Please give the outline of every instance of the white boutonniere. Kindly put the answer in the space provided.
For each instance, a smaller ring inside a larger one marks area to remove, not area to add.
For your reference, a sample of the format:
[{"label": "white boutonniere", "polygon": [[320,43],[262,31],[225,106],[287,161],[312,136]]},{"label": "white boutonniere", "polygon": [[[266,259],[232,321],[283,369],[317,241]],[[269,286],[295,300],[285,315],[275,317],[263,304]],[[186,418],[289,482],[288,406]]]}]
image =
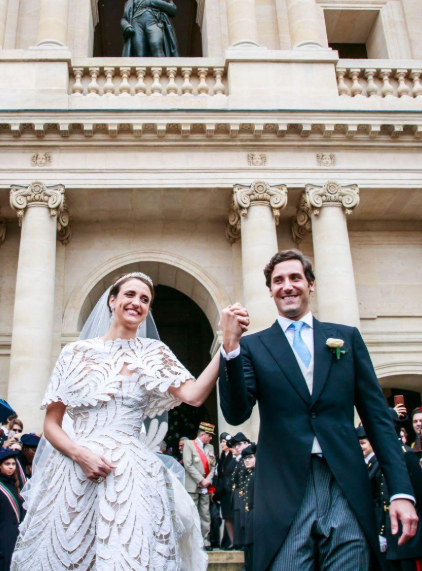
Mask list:
[{"label": "white boutonniere", "polygon": [[349,351],[341,349],[344,345],[344,340],[341,339],[329,338],[326,342],[327,347],[332,350],[338,360],[340,359],[342,354],[343,355],[345,354]]}]

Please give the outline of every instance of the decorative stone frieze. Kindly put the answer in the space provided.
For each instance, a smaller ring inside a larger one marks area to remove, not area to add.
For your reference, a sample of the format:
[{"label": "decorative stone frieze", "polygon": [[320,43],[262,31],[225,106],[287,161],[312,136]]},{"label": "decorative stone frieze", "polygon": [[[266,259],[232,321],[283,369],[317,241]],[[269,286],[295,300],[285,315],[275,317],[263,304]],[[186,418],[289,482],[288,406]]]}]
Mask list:
[{"label": "decorative stone frieze", "polygon": [[292,220],[291,228],[293,240],[299,245],[307,233],[311,232],[312,226],[309,206],[308,206],[305,193],[302,193],[296,215]]},{"label": "decorative stone frieze", "polygon": [[31,159],[31,163],[33,167],[44,167],[48,166],[51,162],[51,156],[49,153],[45,152],[40,152],[35,154],[34,154]]},{"label": "decorative stone frieze", "polygon": [[261,153],[259,154],[252,153],[248,153],[247,157],[248,165],[251,166],[265,166],[267,162],[267,158],[266,154]]},{"label": "decorative stone frieze", "polygon": [[259,205],[265,205],[270,207],[274,216],[275,224],[278,225],[281,210],[285,208],[287,204],[288,191],[286,185],[270,185],[266,182],[262,181],[256,181],[249,185],[241,185],[239,184],[234,186],[232,204],[229,210],[228,223],[226,229],[226,235],[231,244],[240,237],[241,227],[241,217],[247,217],[250,206]]},{"label": "decorative stone frieze", "polygon": [[335,162],[335,155],[332,153],[320,153],[316,155],[318,165],[324,167],[330,167],[334,166]]},{"label": "decorative stone frieze", "polygon": [[316,216],[320,215],[320,209],[324,206],[339,206],[344,208],[346,214],[350,214],[359,203],[360,199],[358,185],[341,185],[337,182],[329,181],[324,186],[307,184],[305,188],[307,206],[312,214]]}]

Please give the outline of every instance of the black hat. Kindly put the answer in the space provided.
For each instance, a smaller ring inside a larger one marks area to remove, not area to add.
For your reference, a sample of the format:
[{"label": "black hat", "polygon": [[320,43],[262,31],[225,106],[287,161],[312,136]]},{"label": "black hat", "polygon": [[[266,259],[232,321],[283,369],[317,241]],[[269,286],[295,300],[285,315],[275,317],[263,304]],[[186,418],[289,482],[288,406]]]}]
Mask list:
[{"label": "black hat", "polygon": [[0,464],[4,461],[10,458],[15,457],[19,454],[19,451],[2,448],[0,451]]},{"label": "black hat", "polygon": [[250,443],[250,440],[246,437],[244,433],[240,432],[239,431],[236,435],[231,437],[230,441],[235,444],[237,444],[241,442],[246,442]]},{"label": "black hat", "polygon": [[255,455],[257,450],[257,446],[256,443],[252,443],[244,449],[243,449],[241,453],[243,459],[244,458],[251,455]]},{"label": "black hat", "polygon": [[366,439],[367,439],[367,436],[365,430],[363,426],[359,426],[355,429],[356,433],[356,434],[359,440]]},{"label": "black hat", "polygon": [[222,432],[219,437],[220,444],[223,440],[226,440],[226,442],[231,439],[231,435],[230,434],[226,432]]},{"label": "black hat", "polygon": [[33,433],[28,434],[22,435],[21,440],[22,445],[26,446],[27,447],[32,447],[36,448],[38,445],[40,441],[40,437]]}]

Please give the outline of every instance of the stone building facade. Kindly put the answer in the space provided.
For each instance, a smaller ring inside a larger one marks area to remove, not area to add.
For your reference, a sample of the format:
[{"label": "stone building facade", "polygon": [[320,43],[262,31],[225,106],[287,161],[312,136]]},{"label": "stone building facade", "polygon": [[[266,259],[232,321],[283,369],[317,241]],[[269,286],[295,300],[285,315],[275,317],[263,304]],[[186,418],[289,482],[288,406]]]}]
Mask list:
[{"label": "stone building facade", "polygon": [[[218,320],[221,309],[238,299],[249,308],[253,331],[271,325],[276,311],[266,289],[261,269],[276,250],[299,246],[314,261],[318,281],[312,309],[318,318],[360,327],[386,395],[405,392],[411,403],[420,404],[422,388],[422,11],[420,0],[196,0],[179,6],[180,36],[198,31],[200,56],[193,52],[187,36],[178,37],[187,47],[179,59],[123,58],[100,49],[99,30],[107,47],[107,29],[118,45],[120,24],[95,0],[0,0],[0,394],[18,410],[27,429],[40,430],[43,414],[37,409],[60,347],[75,339],[90,311],[116,274],[135,269],[146,271],[161,287],[184,294],[201,309],[211,333],[208,351],[215,352],[219,345]],[[257,415],[244,428],[256,438]],[[215,401],[210,416],[218,414]],[[219,417],[220,431],[227,427]]]}]

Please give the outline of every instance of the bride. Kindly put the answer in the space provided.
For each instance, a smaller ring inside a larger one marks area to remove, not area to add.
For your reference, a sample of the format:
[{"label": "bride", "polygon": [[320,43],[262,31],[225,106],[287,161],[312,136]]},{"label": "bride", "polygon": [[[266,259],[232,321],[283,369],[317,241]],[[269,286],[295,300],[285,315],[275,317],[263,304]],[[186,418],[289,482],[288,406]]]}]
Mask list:
[{"label": "bride", "polygon": [[[214,358],[196,381],[165,344],[155,339],[137,337],[138,328],[146,322],[154,295],[154,286],[149,276],[135,272],[119,277],[100,302],[102,313],[111,323],[106,336],[69,343],[62,351],[50,380],[42,405],[46,410],[44,433],[47,440],[43,468],[38,464],[26,498],[28,513],[22,525],[11,567],[12,571],[57,571],[62,570],[133,571],[204,571],[207,566],[196,508],[177,478],[147,446],[143,432],[143,423],[184,402],[199,407],[213,390],[218,374],[219,354]],[[73,430],[65,432],[62,427],[66,411],[73,421]],[[245,331],[248,324],[247,314],[239,307],[238,320]]]}]

